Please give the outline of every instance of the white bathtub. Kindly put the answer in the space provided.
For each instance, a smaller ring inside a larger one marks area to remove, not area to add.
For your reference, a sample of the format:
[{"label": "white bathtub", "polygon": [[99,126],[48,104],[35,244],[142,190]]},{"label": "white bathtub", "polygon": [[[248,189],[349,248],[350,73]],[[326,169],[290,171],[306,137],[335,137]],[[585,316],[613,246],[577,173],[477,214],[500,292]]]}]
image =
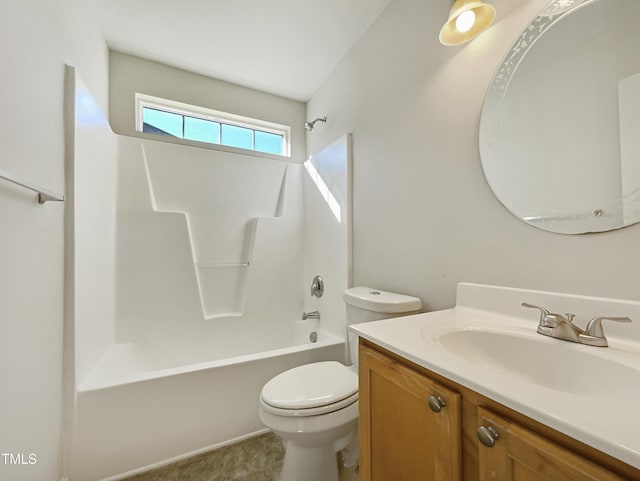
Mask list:
[{"label": "white bathtub", "polygon": [[[320,329],[317,342],[285,346],[281,344],[254,354],[240,354],[223,357],[219,354],[215,360],[202,361],[203,347],[192,343],[193,349],[172,350],[165,355],[158,349],[145,350],[144,346],[114,345],[80,387],[76,399],[75,433],[68,433],[73,455],[69,474],[70,478],[86,481],[117,479],[120,475],[175,458],[210,449],[264,429],[257,415],[259,393],[264,383],[273,376],[294,366],[324,360],[344,361],[345,341]],[[283,341],[290,342],[296,334]]]}]

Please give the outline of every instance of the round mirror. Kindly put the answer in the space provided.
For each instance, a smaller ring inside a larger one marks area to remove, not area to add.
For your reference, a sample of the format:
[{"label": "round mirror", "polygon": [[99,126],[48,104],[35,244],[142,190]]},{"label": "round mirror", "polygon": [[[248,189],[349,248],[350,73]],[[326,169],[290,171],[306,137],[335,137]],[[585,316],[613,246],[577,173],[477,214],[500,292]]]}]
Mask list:
[{"label": "round mirror", "polygon": [[486,96],[480,123],[480,152],[485,176],[494,193],[507,209],[523,221],[547,231],[570,234],[607,231],[640,222],[640,30],[640,0],[553,0],[531,22],[517,39],[499,67]]}]

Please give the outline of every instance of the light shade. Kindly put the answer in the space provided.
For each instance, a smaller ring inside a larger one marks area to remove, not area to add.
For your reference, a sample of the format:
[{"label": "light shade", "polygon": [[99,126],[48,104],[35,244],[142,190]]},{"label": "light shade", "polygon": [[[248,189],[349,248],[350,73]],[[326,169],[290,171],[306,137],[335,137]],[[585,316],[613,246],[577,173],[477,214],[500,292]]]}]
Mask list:
[{"label": "light shade", "polygon": [[[439,37],[440,41],[443,45],[450,46],[462,44],[470,40],[490,26],[495,17],[495,9],[492,5],[486,4],[479,0],[457,0],[453,5],[448,20],[442,28]],[[474,23],[470,26],[463,26],[465,20]],[[463,22],[457,21],[459,17],[464,14]]]}]

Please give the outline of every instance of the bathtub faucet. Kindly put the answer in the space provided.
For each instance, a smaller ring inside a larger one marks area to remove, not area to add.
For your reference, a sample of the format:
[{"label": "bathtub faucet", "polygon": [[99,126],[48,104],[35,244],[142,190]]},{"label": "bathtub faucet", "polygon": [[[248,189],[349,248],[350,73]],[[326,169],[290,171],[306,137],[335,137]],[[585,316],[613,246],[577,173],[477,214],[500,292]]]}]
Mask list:
[{"label": "bathtub faucet", "polygon": [[313,319],[320,319],[320,315],[319,311],[314,311],[310,312],[303,312],[302,315],[302,320]]}]

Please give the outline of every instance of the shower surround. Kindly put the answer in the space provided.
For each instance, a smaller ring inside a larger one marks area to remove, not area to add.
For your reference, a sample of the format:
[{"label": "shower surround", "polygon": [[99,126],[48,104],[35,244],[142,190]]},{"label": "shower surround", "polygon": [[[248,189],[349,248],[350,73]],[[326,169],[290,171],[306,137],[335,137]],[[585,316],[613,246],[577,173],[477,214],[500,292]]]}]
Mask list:
[{"label": "shower surround", "polygon": [[[69,191],[67,290],[66,349],[68,354],[65,420],[67,472],[71,479],[89,481],[115,479],[250,437],[265,430],[257,415],[258,396],[263,383],[280,372],[300,364],[324,360],[344,360],[345,320],[340,295],[348,285],[347,255],[350,216],[337,221],[301,164],[274,156],[258,156],[222,149],[213,149],[114,135],[86,89],[70,67],[67,74],[69,157],[67,162]],[[349,210],[346,155],[342,173],[333,158],[326,169],[320,156],[316,167],[346,214]],[[344,251],[323,260],[328,272],[315,272],[332,281],[323,300],[309,298],[309,270],[324,265],[319,256],[331,256],[315,245],[328,235],[328,247],[344,246]],[[320,309],[324,319],[301,321],[302,310]],[[318,331],[318,342],[309,343],[309,333]]]}]

